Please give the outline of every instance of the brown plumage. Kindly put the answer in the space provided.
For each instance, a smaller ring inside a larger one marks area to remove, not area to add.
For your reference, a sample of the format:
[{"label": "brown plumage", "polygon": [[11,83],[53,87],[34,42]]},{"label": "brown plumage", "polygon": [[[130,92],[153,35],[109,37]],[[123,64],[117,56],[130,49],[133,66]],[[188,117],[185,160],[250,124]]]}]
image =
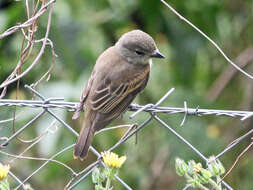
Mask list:
[{"label": "brown plumage", "polygon": [[146,87],[149,76],[150,68],[150,57],[158,57],[163,58],[162,54],[160,54],[152,38],[147,34],[139,30],[135,30],[124,34],[116,44],[116,45],[109,48],[101,54],[97,61],[90,78],[84,89],[80,103],[73,117],[74,120],[79,116],[84,106],[85,116],[83,124],[74,152],[74,157],[80,157],[82,160],[87,154],[95,132],[103,128],[120,115],[130,104],[139,92],[140,92]]}]

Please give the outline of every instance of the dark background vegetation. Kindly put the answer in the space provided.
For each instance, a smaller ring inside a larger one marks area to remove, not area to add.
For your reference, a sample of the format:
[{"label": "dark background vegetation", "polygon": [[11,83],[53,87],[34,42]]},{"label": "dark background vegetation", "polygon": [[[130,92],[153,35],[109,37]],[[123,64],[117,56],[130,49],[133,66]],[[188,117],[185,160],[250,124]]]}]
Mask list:
[{"label": "dark background vegetation", "polygon": [[[91,1],[79,0],[70,1],[64,0],[58,0],[54,5],[51,29],[49,37],[54,43],[55,51],[58,56],[55,61],[50,80],[41,82],[37,88],[45,97],[64,97],[69,101],[78,101],[82,89],[90,74],[97,57],[107,48],[113,45],[122,34],[133,29],[140,29],[150,34],[155,40],[161,52],[166,56],[166,60],[153,60],[151,75],[148,85],[144,92],[136,98],[135,103],[144,104],[157,102],[171,87],[177,88],[162,105],[183,107],[183,102],[187,101],[189,107],[194,107],[218,109],[252,110],[253,102],[253,88],[252,81],[240,73],[235,73],[218,95],[214,97],[216,91],[214,87],[215,82],[230,66],[212,45],[197,32],[173,14],[159,0],[95,0]],[[199,157],[168,131],[160,126],[156,122],[152,122],[138,134],[138,145],[133,138],[122,145],[115,151],[121,155],[126,154],[128,158],[120,172],[120,177],[134,189],[148,189],[153,190],[182,189],[186,183],[184,179],[176,175],[174,167],[175,158],[180,157],[186,160],[193,159],[197,161],[201,161]],[[168,2],[177,10],[219,44],[226,54],[233,60],[251,46],[253,39],[253,2],[249,0],[204,0],[200,1],[192,0],[172,0]],[[188,117],[183,127],[179,127],[184,115],[162,115],[165,121],[208,157],[221,151],[233,140],[248,131],[252,126],[252,121],[241,122],[237,119],[216,116]],[[19,59],[23,36],[20,31],[12,35],[0,40],[0,81],[4,81],[15,67]],[[62,189],[71,177],[68,171],[61,166],[51,163],[28,182],[36,189]],[[74,143],[77,139],[71,135],[59,124],[59,131],[42,140],[37,146],[28,151],[27,155],[32,156],[48,157],[67,145]],[[226,180],[234,189],[253,189],[253,158],[251,149],[241,160]],[[0,18],[0,33],[19,22],[26,21],[25,8],[25,3],[21,1],[1,1]],[[48,69],[52,62],[51,50],[48,46],[45,53],[35,68],[20,81],[21,86],[18,95],[18,99],[30,99],[32,95],[23,88],[24,84],[31,84],[38,80]],[[96,136],[93,142],[94,147],[100,151],[106,150],[119,140],[125,129],[105,132]],[[36,161],[16,160],[11,166],[14,173],[23,178],[32,172],[42,162]],[[23,139],[30,139],[36,137],[47,127],[52,120],[49,116],[45,116],[20,135]],[[73,159],[71,150],[57,158],[77,170],[81,170],[97,158],[91,152],[85,163]],[[232,165],[237,156],[249,143],[249,138],[220,159],[227,169]],[[35,109],[17,109],[17,113],[22,113],[15,123],[17,129],[32,118],[39,110]],[[139,123],[148,117],[148,113],[141,113],[132,120],[127,117],[131,113],[126,113],[123,119],[115,122],[111,125]],[[72,114],[59,109],[56,113],[78,131],[82,121],[71,121]],[[14,141],[8,148],[9,152],[17,154],[23,151],[27,144]],[[0,107],[0,120],[12,117],[13,109],[5,107]],[[0,133],[7,136],[12,135],[11,122],[0,126]],[[43,35],[47,24],[46,16],[42,16],[39,22],[40,30],[36,35]],[[92,189],[91,179],[89,177],[75,189]],[[16,83],[9,86],[6,98],[15,99]],[[30,57],[30,63],[37,54],[40,47],[38,44]],[[253,74],[253,66],[249,63],[244,69]],[[124,189],[119,183],[115,181],[115,189]],[[0,154],[0,161],[8,158]],[[227,80],[218,82],[223,85]],[[23,70],[28,66],[24,65]]]}]

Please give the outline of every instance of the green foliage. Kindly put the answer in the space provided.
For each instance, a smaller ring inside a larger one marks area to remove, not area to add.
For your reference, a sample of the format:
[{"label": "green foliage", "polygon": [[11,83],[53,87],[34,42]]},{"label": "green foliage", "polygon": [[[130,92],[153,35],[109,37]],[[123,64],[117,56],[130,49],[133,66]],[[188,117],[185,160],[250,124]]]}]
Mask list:
[{"label": "green foliage", "polygon": [[[77,0],[72,1],[58,0],[54,5],[52,23],[49,37],[54,44],[55,51],[58,56],[55,61],[50,80],[41,82],[37,88],[45,97],[62,97],[70,101],[78,101],[83,87],[89,76],[98,56],[107,48],[115,43],[121,34],[133,29],[139,28],[153,36],[161,52],[166,56],[166,60],[154,60],[148,85],[144,92],[136,98],[135,102],[140,104],[155,103],[172,87],[176,88],[175,92],[162,104],[166,106],[178,106],[183,107],[183,101],[187,101],[189,107],[229,109],[252,109],[252,93],[248,85],[251,82],[241,75],[236,75],[224,89],[216,101],[212,102],[207,98],[211,88],[218,76],[227,68],[228,64],[212,45],[199,34],[168,10],[160,1],[150,0],[95,0],[91,1]],[[173,135],[153,121],[144,129],[138,133],[138,145],[133,138],[120,146],[119,151],[128,155],[128,161],[126,167],[122,168],[120,175],[133,189],[182,189],[184,185],[173,169],[174,158],[178,157],[200,161],[199,157],[182,143]],[[197,1],[191,0],[185,1],[173,0],[168,2],[177,10],[219,44],[229,57],[233,60],[253,43],[253,32],[252,17],[253,4],[251,0],[207,0]],[[242,128],[238,121],[230,118],[201,116],[201,118],[187,117],[184,127],[179,127],[184,115],[171,116],[167,115],[160,115],[164,120],[202,152],[206,155],[219,152],[231,141],[246,131],[247,127]],[[21,31],[0,40],[0,82],[4,81],[11,73],[17,64],[20,57],[20,51],[22,47],[23,36]],[[58,131],[49,135],[27,153],[34,156],[49,157],[66,146],[75,142],[76,138],[71,135],[57,123]],[[29,181],[35,189],[63,189],[67,182],[71,177],[66,169],[60,166],[49,165]],[[26,21],[24,1],[13,1],[10,5],[0,10],[0,33],[16,24]],[[23,84],[31,84],[39,80],[52,64],[52,58],[51,49],[47,47],[45,53],[36,66],[20,82],[21,86],[18,95],[22,99],[31,99],[31,95],[23,88]],[[246,184],[244,189],[253,189],[252,176],[252,170],[247,168],[253,164],[253,157],[248,157],[242,166],[238,165],[235,173],[227,178],[232,187],[237,189]],[[126,130],[120,129],[113,131],[105,132],[95,137],[93,144],[99,151],[104,151],[117,142]],[[20,137],[27,139],[32,139],[42,133],[53,121],[46,115],[22,133]],[[34,172],[40,161],[15,160],[14,168],[22,178]],[[73,159],[71,150],[58,157],[78,171],[84,168],[96,158],[90,153],[85,162],[79,162]],[[22,126],[38,113],[38,109],[24,109],[17,108],[17,115],[22,114],[15,122],[17,129]],[[78,131],[82,122],[71,120],[72,113],[59,110],[57,114]],[[147,113],[140,113],[134,120],[129,120],[126,113],[123,120],[115,121],[112,125],[124,123],[140,123],[147,118]],[[222,157],[222,161],[227,168],[243,148],[239,146],[230,153]],[[21,153],[27,145],[14,140],[8,147],[8,151],[12,153]],[[12,132],[12,122],[0,124],[0,136],[10,136]],[[39,20],[40,29],[36,35],[37,39],[43,38],[47,22],[44,14]],[[13,108],[1,107],[0,112],[0,120],[8,119],[13,116]],[[22,72],[34,60],[42,44],[36,44],[28,62],[22,68]],[[16,84],[11,84],[5,98],[15,98]],[[87,179],[79,185],[76,189],[91,189],[94,185]],[[124,189],[121,185],[115,182],[115,189]],[[0,160],[10,159],[0,154]],[[160,154],[164,154],[165,160],[159,160]],[[155,172],[163,164],[159,174]],[[239,180],[242,172],[243,185]],[[244,69],[253,69],[249,66]]]},{"label": "green foliage", "polygon": [[209,163],[207,169],[203,168],[202,167],[201,163],[197,163],[193,160],[188,161],[186,165],[185,161],[179,158],[176,158],[175,163],[176,173],[180,176],[184,176],[184,177],[187,181],[187,185],[191,186],[191,187],[200,189],[204,190],[208,190],[207,185],[212,186],[213,189],[218,190],[222,190],[220,180],[222,179],[219,177],[225,173],[225,169],[222,164],[219,160],[215,160],[215,156],[211,157],[210,156]]},{"label": "green foliage", "polygon": [[0,190],[10,190],[10,188],[9,183],[7,179],[3,179],[5,180],[0,180]]}]

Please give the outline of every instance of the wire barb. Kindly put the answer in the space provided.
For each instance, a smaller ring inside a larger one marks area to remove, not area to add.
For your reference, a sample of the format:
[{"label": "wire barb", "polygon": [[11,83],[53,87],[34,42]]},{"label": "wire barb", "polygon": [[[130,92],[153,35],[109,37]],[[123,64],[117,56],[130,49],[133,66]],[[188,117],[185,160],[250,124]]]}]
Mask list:
[{"label": "wire barb", "polygon": [[[42,5],[40,9],[32,15],[29,14],[29,3],[26,1],[27,14],[28,20],[25,22],[12,27],[0,34],[0,39],[12,34],[20,29],[21,31],[28,43],[28,44],[21,53],[23,58],[19,62],[16,68],[10,76],[0,85],[0,89],[3,89],[0,97],[4,96],[7,90],[8,85],[20,80],[23,77],[36,65],[43,54],[46,46],[49,45],[52,50],[52,54],[55,58],[57,56],[54,52],[54,44],[49,38],[49,33],[50,29],[53,4],[56,0],[51,0]],[[188,108],[186,101],[183,108],[173,107],[163,107],[159,105],[175,90],[172,88],[155,104],[148,104],[143,106],[135,104],[129,105],[129,110],[135,112],[129,117],[131,118],[135,117],[141,112],[147,112],[150,116],[143,122],[135,126],[137,127],[130,127],[127,131],[117,143],[108,150],[111,151],[117,148],[142,129],[147,126],[153,119],[174,135],[201,158],[208,165],[208,158],[203,154],[189,141],[164,122],[157,114],[184,114],[184,116],[180,126],[184,125],[188,115],[202,116],[206,115],[225,116],[238,118],[242,121],[253,117],[253,111],[247,111],[226,110],[206,109],[192,108]],[[0,141],[4,141],[0,144],[0,148],[4,148],[29,127],[46,113],[47,113],[58,122],[73,135],[78,137],[78,133],[68,124],[56,114],[52,110],[56,108],[71,111],[75,111],[78,104],[77,102],[68,102],[64,101],[64,98],[46,98],[34,89],[36,85],[24,86],[41,100],[16,100],[0,99],[0,107],[7,106],[7,107],[12,106],[36,108],[41,108],[41,112],[38,114],[9,137],[1,137]],[[60,164],[69,169],[73,177],[66,186],[66,190],[72,189],[89,176],[95,167],[99,164],[104,165],[103,161],[101,159],[101,155],[95,148],[91,146],[90,149],[96,156],[97,160],[78,173],[71,169],[68,165]],[[228,58],[218,45],[198,28],[180,14],[167,3],[163,0],[160,1],[165,5],[176,15],[192,27],[213,44],[216,48],[229,63],[239,71],[253,80],[253,76],[243,70]],[[20,187],[25,185],[26,182],[48,164],[53,162],[60,163],[60,162],[53,159],[67,150],[74,148],[74,143],[56,153],[48,159],[43,159],[44,163],[23,180],[20,179],[10,171],[9,174],[19,185],[14,189],[19,189]],[[36,29],[33,30],[29,27],[35,23],[38,19],[47,10],[49,10],[47,27],[44,37],[40,39],[33,39],[33,36]],[[38,54],[27,69],[18,75],[17,70],[21,69],[23,59],[26,58],[25,54],[30,55],[34,43],[41,43],[42,45]],[[235,140],[214,158],[218,159],[229,151],[247,137],[252,134],[253,130],[250,130],[249,132]],[[25,152],[42,139],[43,138],[39,138],[19,155],[15,157],[24,160],[32,157],[22,156]],[[132,190],[132,188],[117,176],[116,178],[127,190]],[[226,189],[232,190],[232,188],[224,181],[221,182]],[[49,129],[47,134],[51,132],[54,133],[58,132],[57,130]],[[15,117],[7,121],[0,121],[0,123],[14,121]],[[184,189],[185,190],[191,186],[187,185]],[[2,150],[0,154],[4,154]],[[26,33],[25,27],[28,32]]]},{"label": "wire barb", "polygon": [[[174,88],[166,93],[156,104],[149,104],[142,106],[135,104],[130,105],[129,108],[130,111],[135,111],[131,116],[133,117],[142,111],[144,111],[150,114],[149,118],[140,124],[135,127],[129,127],[127,131],[117,143],[108,150],[112,151],[128,140],[131,137],[146,126],[151,120],[155,120],[167,129],[190,148],[202,159],[208,164],[208,159],[203,154],[181,135],[165,123],[161,118],[157,116],[158,113],[169,114],[184,114],[184,117],[181,123],[181,127],[185,122],[188,115],[202,116],[206,115],[223,116],[245,118],[249,118],[253,116],[253,112],[249,111],[220,110],[206,109],[199,109],[199,105],[195,108],[187,108],[187,102],[184,102],[184,108],[168,107],[164,107],[158,106],[173,92]],[[11,136],[2,138],[0,140],[5,141],[1,144],[0,148],[6,147],[7,145],[34,122],[47,112],[52,117],[57,121],[63,125],[70,133],[77,137],[78,133],[69,125],[52,111],[53,108],[57,108],[75,111],[77,103],[73,102],[67,102],[63,101],[63,98],[59,98],[55,97],[47,98],[34,89],[30,86],[26,85],[26,88],[42,100],[16,100],[0,99],[0,106],[15,106],[37,108],[42,108],[41,112],[32,119],[17,131]],[[86,168],[78,174],[72,172],[74,177],[71,179],[66,188],[68,190],[72,189],[76,186],[82,181],[87,178],[94,168],[98,162],[104,165],[101,159],[101,155],[95,148],[91,146],[90,149],[97,157],[97,161],[92,167]],[[214,158],[218,159],[225,154],[240,142],[251,134],[252,134],[253,130],[251,130],[241,137],[237,139]],[[16,187],[16,189],[22,185],[29,179],[38,172],[50,162],[54,162],[52,159],[56,156],[54,156],[49,159],[36,170]],[[131,188],[123,181],[117,176],[117,180],[127,189],[131,190]],[[222,180],[222,184],[228,189],[232,189],[228,184],[223,181]],[[69,148],[61,151],[56,154],[57,155],[69,149]],[[115,129],[119,127],[114,127],[110,129]],[[83,176],[78,179],[77,178],[81,175]],[[26,157],[20,157],[24,159]],[[189,187],[185,187],[186,189]]]}]

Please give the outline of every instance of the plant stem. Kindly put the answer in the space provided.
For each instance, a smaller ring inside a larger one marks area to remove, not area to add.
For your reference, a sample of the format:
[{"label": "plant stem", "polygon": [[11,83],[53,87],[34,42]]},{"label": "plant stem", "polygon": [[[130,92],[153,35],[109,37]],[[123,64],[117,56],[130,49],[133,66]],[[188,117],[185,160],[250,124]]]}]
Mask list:
[{"label": "plant stem", "polygon": [[8,181],[6,180],[8,179],[3,179],[5,180],[0,181],[0,190],[10,190]]},{"label": "plant stem", "polygon": [[109,190],[110,188],[111,183],[111,179],[112,178],[108,177],[106,183],[106,185],[105,190]]},{"label": "plant stem", "polygon": [[222,189],[221,182],[221,178],[218,174],[216,178],[216,179],[218,186],[219,184],[220,189]]},{"label": "plant stem", "polygon": [[198,186],[200,189],[205,190],[209,190],[209,189],[205,187],[205,186],[200,183]]},{"label": "plant stem", "polygon": [[215,181],[210,178],[209,181],[210,184],[217,190],[222,190],[222,188],[218,185],[217,184]]},{"label": "plant stem", "polygon": [[[197,185],[199,189],[200,188],[202,190],[209,190],[209,189],[205,187],[205,186],[200,183]],[[185,175],[186,179],[191,180],[191,181],[194,180],[190,175],[186,174]]]}]

